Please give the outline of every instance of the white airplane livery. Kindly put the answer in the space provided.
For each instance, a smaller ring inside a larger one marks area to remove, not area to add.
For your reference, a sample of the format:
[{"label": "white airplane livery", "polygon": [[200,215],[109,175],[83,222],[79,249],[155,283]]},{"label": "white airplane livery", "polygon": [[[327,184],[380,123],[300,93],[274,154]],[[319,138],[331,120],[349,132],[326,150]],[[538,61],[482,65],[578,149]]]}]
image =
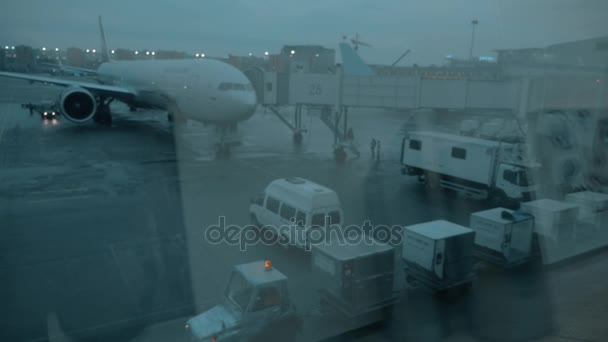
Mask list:
[{"label": "white airplane livery", "polygon": [[251,117],[255,111],[257,103],[256,94],[249,80],[241,71],[226,63],[209,58],[174,60],[156,60],[110,61],[106,46],[103,29],[100,16],[99,21],[102,44],[102,54],[103,62],[95,72],[98,83],[5,72],[0,72],[0,76],[27,80],[31,82],[41,82],[66,87],[57,100],[57,107],[62,116],[75,123],[82,123],[92,120],[99,123],[111,124],[112,118],[109,104],[115,100],[125,103],[131,108],[152,108],[168,110],[168,119],[189,119],[220,126],[223,130]]}]

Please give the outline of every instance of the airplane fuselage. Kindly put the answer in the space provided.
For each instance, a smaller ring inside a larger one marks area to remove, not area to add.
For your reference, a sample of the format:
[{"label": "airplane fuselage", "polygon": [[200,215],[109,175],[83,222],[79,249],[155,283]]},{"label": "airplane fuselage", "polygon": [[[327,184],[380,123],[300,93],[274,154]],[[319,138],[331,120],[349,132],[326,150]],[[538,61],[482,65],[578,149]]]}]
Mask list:
[{"label": "airplane fuselage", "polygon": [[101,83],[132,89],[137,95],[134,99],[134,105],[144,107],[153,107],[166,109],[177,115],[181,115],[193,120],[209,123],[224,124],[234,123],[245,120],[253,115],[257,103],[256,94],[249,80],[241,71],[226,63],[216,60],[206,58],[204,59],[169,60],[135,61],[124,61],[104,63],[98,68],[98,78]]}]

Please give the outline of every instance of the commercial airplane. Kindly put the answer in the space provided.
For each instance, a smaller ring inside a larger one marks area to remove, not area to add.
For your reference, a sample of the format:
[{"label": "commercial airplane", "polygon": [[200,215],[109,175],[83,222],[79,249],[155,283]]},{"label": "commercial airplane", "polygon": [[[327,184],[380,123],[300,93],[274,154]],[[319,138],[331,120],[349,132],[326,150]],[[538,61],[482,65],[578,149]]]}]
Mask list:
[{"label": "commercial airplane", "polygon": [[229,155],[229,145],[223,141],[227,129],[251,117],[255,111],[257,103],[256,94],[249,80],[241,71],[226,63],[208,58],[175,60],[110,61],[100,15],[99,24],[101,39],[102,64],[95,71],[98,83],[5,72],[0,72],[0,77],[14,78],[57,85],[65,88],[57,100],[57,107],[62,116],[75,123],[83,123],[93,120],[98,123],[111,125],[112,117],[109,105],[115,100],[125,103],[132,109],[139,108],[151,108],[167,110],[169,121],[190,119],[209,124],[217,125],[221,130],[221,140],[218,146],[218,155]]}]

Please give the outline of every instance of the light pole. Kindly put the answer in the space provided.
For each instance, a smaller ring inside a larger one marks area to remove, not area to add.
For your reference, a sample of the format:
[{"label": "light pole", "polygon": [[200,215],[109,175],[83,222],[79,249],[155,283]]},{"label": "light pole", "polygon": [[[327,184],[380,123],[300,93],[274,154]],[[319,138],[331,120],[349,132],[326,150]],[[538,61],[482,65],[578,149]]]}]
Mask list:
[{"label": "light pole", "polygon": [[469,60],[472,60],[473,58],[473,52],[475,36],[475,31],[476,27],[479,23],[480,22],[476,19],[474,19],[471,21],[472,29],[472,33],[470,47],[469,56]]}]

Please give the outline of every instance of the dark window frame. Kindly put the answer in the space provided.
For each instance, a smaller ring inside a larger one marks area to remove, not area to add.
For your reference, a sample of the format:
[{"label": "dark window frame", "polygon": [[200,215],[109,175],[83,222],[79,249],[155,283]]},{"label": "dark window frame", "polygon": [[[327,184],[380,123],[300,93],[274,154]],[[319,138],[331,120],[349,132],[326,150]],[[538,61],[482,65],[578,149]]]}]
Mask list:
[{"label": "dark window frame", "polygon": [[467,151],[465,148],[457,147],[452,147],[451,152],[451,157],[457,159],[466,160]]},{"label": "dark window frame", "polygon": [[[276,214],[280,213],[279,212],[281,202],[277,199],[271,196],[267,196],[266,201],[266,203],[265,207],[267,210]],[[275,205],[276,203],[276,207],[275,209]]]},{"label": "dark window frame", "polygon": [[[311,218],[311,225],[314,226],[324,226],[325,224],[325,218],[326,214],[324,213],[314,213]],[[322,216],[322,220],[321,224],[317,223],[319,215],[321,218]]]},{"label": "dark window frame", "polygon": [[306,222],[306,213],[303,212],[297,209],[295,217],[296,223],[299,226],[305,226]]},{"label": "dark window frame", "polygon": [[505,169],[503,172],[502,176],[504,180],[514,185],[518,185],[518,172],[513,170]]},{"label": "dark window frame", "polygon": [[[329,212],[328,211],[327,216],[329,216],[329,220],[330,224],[340,224],[342,216],[339,210],[333,210]],[[335,216],[336,214],[338,219],[336,223],[335,221]]]},{"label": "dark window frame", "polygon": [[[286,203],[282,203],[280,207],[279,214],[280,217],[286,220],[290,220],[293,218],[295,219],[296,212],[296,208]],[[290,212],[285,212],[285,211],[289,211]]]}]

